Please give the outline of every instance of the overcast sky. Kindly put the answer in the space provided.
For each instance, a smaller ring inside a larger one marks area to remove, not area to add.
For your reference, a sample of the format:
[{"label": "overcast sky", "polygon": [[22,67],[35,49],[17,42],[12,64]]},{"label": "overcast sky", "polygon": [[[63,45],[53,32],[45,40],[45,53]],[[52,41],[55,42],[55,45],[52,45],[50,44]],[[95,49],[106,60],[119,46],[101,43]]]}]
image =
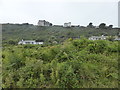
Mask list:
[{"label": "overcast sky", "polygon": [[118,26],[118,1],[120,0],[0,0],[0,23],[26,23],[37,24],[38,20],[46,20],[54,24],[55,25],[59,25],[57,24],[63,25],[65,21],[66,22],[70,22],[74,25],[78,25],[85,26],[89,24],[89,22],[91,22],[95,25],[99,25],[101,23],[106,23],[107,25],[111,24],[115,26]]}]

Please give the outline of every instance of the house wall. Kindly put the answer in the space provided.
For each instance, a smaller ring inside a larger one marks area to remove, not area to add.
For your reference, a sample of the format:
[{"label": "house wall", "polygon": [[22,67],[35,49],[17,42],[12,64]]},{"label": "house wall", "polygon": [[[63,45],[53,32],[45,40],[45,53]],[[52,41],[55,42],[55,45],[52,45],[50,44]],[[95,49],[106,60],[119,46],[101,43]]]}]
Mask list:
[{"label": "house wall", "polygon": [[39,26],[44,26],[45,25],[45,21],[43,20],[39,20],[38,23]]},{"label": "house wall", "polygon": [[36,42],[36,44],[43,44],[43,42]]},{"label": "house wall", "polygon": [[43,42],[39,42],[31,41],[21,41],[17,43],[20,44],[43,44]]},{"label": "house wall", "polygon": [[105,37],[90,37],[89,40],[105,40],[107,38]]},{"label": "house wall", "polygon": [[38,26],[50,26],[52,24],[50,22],[43,20],[39,20],[38,22]]},{"label": "house wall", "polygon": [[71,27],[71,22],[67,23],[64,23],[64,27]]}]

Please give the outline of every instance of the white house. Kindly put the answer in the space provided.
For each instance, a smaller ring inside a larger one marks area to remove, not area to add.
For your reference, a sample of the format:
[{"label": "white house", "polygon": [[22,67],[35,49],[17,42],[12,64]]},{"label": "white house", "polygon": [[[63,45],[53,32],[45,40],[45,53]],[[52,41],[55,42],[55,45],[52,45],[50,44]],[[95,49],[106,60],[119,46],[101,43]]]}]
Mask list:
[{"label": "white house", "polygon": [[71,27],[71,22],[67,22],[69,23],[64,23],[64,27]]},{"label": "white house", "polygon": [[120,41],[120,38],[115,38],[114,40],[116,41]]},{"label": "white house", "polygon": [[116,35],[114,40],[116,41],[120,41],[120,32],[117,37]]},{"label": "white house", "polygon": [[106,40],[107,36],[101,35],[103,36],[93,36],[89,37],[89,40]]},{"label": "white house", "polygon": [[52,26],[52,23],[49,22],[44,20],[39,20],[38,22],[38,26]]},{"label": "white house", "polygon": [[34,40],[22,40],[17,43],[19,44],[43,44],[43,42],[37,42]]}]

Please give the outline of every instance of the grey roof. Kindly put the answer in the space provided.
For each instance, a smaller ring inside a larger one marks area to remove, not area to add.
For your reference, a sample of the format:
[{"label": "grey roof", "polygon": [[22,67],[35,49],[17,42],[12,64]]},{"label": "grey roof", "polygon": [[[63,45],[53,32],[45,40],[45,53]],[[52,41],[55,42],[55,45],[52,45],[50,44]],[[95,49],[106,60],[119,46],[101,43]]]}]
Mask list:
[{"label": "grey roof", "polygon": [[35,42],[35,40],[25,40],[22,42]]},{"label": "grey roof", "polygon": [[106,38],[108,36],[92,36],[89,38]]},{"label": "grey roof", "polygon": [[18,41],[21,42],[38,42],[34,40],[24,40],[22,41]]},{"label": "grey roof", "polygon": [[120,38],[115,38],[117,39],[113,39],[116,40],[120,40]]},{"label": "grey roof", "polygon": [[35,42],[35,40],[20,40],[22,41],[18,41],[21,42]]}]

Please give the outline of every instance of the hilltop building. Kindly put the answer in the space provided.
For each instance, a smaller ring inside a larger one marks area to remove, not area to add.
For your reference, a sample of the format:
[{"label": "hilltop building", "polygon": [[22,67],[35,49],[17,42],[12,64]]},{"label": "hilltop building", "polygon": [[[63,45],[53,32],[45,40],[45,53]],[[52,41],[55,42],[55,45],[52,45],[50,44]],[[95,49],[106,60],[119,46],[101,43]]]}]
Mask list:
[{"label": "hilltop building", "polygon": [[101,36],[93,36],[89,37],[89,40],[106,40],[107,38],[108,37],[103,35]]},{"label": "hilltop building", "polygon": [[43,42],[37,42],[34,40],[22,40],[17,43],[19,44],[43,44]]},{"label": "hilltop building", "polygon": [[38,26],[52,26],[52,23],[49,22],[44,20],[39,20],[38,22]]},{"label": "hilltop building", "polygon": [[114,40],[119,41],[120,41],[120,32],[119,32],[118,36],[116,36]]},{"label": "hilltop building", "polygon": [[67,22],[69,23],[64,23],[64,27],[71,27],[71,22]]},{"label": "hilltop building", "polygon": [[120,41],[120,38],[118,37],[117,37],[113,40],[118,41]]}]

